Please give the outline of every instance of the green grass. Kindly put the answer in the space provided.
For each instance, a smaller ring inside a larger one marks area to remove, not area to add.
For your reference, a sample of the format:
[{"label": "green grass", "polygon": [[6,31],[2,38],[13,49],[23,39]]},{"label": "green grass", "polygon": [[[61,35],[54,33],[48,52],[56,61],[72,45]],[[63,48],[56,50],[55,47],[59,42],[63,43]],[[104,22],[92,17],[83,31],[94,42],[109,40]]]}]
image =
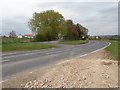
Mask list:
[{"label": "green grass", "polygon": [[118,48],[118,43],[120,43],[120,42],[116,41],[106,41],[111,43],[111,45],[104,49],[111,54],[109,55],[112,55],[112,58],[116,60],[120,60],[120,56],[118,55],[118,51],[120,48],[119,46]]},{"label": "green grass", "polygon": [[35,42],[30,42],[28,43],[17,43],[3,44],[2,47],[2,52],[6,52],[15,51],[19,51],[32,50],[36,50],[49,48],[56,47],[58,46],[53,45],[43,44]]},{"label": "green grass", "polygon": [[6,44],[15,43],[28,43],[32,41],[32,39],[24,38],[13,38],[5,37],[7,38],[2,38],[2,44]]},{"label": "green grass", "polygon": [[73,45],[83,44],[88,43],[88,40],[76,40],[72,41],[67,41],[59,42],[60,44]]},{"label": "green grass", "polygon": [[57,46],[51,45],[43,44],[36,42],[32,42],[32,39],[24,38],[11,38],[5,37],[7,38],[2,38],[2,52],[8,52],[15,51],[19,51],[34,50],[45,49],[54,47],[58,47]]}]

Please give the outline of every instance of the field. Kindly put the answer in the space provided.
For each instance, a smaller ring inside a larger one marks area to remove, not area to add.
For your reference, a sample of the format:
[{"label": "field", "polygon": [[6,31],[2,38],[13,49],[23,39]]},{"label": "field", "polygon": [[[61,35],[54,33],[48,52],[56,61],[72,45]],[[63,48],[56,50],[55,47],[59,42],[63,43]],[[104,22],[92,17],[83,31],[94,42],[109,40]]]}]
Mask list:
[{"label": "field", "polygon": [[64,41],[59,43],[61,44],[74,45],[83,44],[88,43],[88,40],[76,40],[72,41]]},{"label": "field", "polygon": [[118,60],[120,60],[120,56],[118,55],[118,51],[120,48],[119,46],[118,48],[118,43],[120,43],[120,42],[116,41],[107,41],[111,43],[111,45],[106,48],[106,51],[110,53],[113,59]]},{"label": "field", "polygon": [[3,42],[2,45],[2,52],[18,51],[32,50],[36,50],[50,48],[55,47],[57,46],[52,45],[44,44],[37,42],[31,42],[31,40],[29,39],[24,39],[10,38],[4,38],[2,42]]},{"label": "field", "polygon": [[34,40],[26,38],[9,38],[5,37],[7,38],[2,38],[2,44],[6,44],[17,43],[28,43]]}]

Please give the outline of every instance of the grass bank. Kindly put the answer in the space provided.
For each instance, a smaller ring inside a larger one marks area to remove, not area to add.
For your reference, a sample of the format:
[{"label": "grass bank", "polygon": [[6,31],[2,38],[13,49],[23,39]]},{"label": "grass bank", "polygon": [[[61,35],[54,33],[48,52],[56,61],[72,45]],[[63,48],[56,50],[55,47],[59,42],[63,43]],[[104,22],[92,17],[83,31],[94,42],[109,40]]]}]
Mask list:
[{"label": "grass bank", "polygon": [[59,42],[60,44],[73,45],[84,44],[90,42],[87,40],[76,40],[72,41],[67,41]]},{"label": "grass bank", "polygon": [[111,55],[113,59],[118,60],[120,60],[120,56],[118,55],[118,51],[120,48],[119,46],[118,48],[118,43],[120,43],[119,41],[106,41],[111,43],[111,45],[104,49],[109,53],[111,54],[109,55]]},{"label": "grass bank", "polygon": [[37,50],[50,48],[54,47],[58,47],[54,45],[43,44],[36,42],[30,42],[28,43],[15,43],[3,44],[2,47],[2,52],[7,52],[14,51],[18,51],[31,50]]}]

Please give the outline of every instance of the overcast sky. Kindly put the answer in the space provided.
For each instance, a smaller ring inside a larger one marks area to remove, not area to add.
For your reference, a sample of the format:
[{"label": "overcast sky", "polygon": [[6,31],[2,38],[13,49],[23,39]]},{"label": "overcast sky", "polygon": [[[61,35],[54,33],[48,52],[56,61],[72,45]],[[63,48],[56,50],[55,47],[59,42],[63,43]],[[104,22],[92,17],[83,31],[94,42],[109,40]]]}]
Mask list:
[{"label": "overcast sky", "polygon": [[[64,16],[66,20],[68,19],[72,19],[75,24],[78,23],[79,23],[88,28],[89,32],[89,35],[103,35],[101,34],[108,35],[113,35],[118,34],[118,2],[112,2],[115,0],[103,0],[107,2],[97,2],[97,0],[94,0],[90,2],[87,1],[89,0],[84,0],[84,2],[80,2],[79,0],[71,0],[67,1],[59,0],[61,1],[52,0],[51,2],[47,0],[42,1],[38,0],[12,0],[6,1],[8,0],[3,0],[0,6],[2,6],[2,22],[0,25],[2,28],[2,34],[5,35],[9,34],[9,32],[13,30],[16,31],[17,34],[27,34],[31,33],[31,32],[27,24],[27,23],[32,16],[34,12],[41,12],[47,10],[53,10],[57,12],[58,12]],[[0,13],[1,15],[1,11]]]}]

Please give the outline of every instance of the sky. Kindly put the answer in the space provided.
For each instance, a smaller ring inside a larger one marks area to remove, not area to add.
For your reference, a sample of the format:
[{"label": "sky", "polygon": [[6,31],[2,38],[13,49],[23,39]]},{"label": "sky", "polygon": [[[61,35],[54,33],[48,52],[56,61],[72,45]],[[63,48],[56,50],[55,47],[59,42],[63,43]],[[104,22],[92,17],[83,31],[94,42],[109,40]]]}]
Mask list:
[{"label": "sky", "polygon": [[65,0],[67,1],[63,0],[3,0],[1,4],[0,2],[0,7],[1,5],[2,9],[0,12],[0,18],[2,22],[0,24],[1,30],[2,35],[8,35],[10,31],[14,30],[17,34],[17,35],[22,34],[30,34],[31,32],[31,31],[28,26],[28,22],[30,18],[31,19],[34,12],[40,12],[48,10],[53,10],[63,15],[66,20],[68,19],[72,19],[75,24],[79,23],[84,26],[88,28],[89,32],[88,34],[91,35],[114,35],[118,34],[118,2],[115,0]]}]

